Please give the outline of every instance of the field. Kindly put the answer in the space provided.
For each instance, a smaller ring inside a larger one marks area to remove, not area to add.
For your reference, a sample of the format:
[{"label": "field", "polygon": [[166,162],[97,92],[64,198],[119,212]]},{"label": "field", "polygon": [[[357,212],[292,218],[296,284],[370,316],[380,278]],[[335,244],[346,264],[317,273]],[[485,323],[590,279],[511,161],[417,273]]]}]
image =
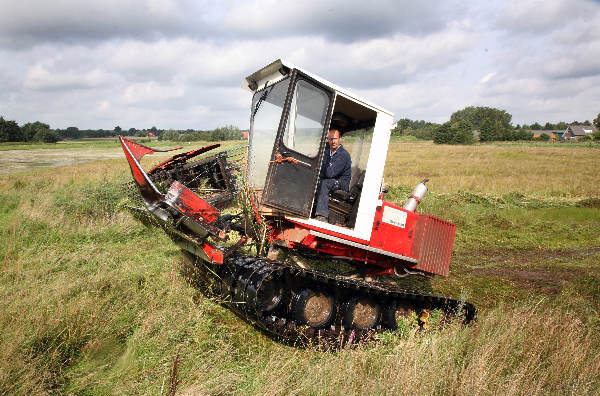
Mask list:
[{"label": "field", "polygon": [[[331,352],[296,348],[273,341],[204,295],[184,278],[179,250],[162,233],[142,226],[123,210],[121,185],[132,177],[115,141],[72,145],[51,162],[44,157],[53,149],[18,147],[18,153],[5,146],[0,154],[0,394],[407,394],[600,394],[600,211],[600,144],[521,144],[461,146],[436,146],[430,142],[397,141],[391,143],[384,179],[392,185],[386,199],[401,204],[420,180],[430,177],[429,192],[419,210],[457,223],[458,231],[449,278],[433,278],[431,285],[436,293],[469,299],[479,308],[478,321],[467,328],[459,323],[435,324],[423,332],[408,325],[393,333],[384,334],[377,343]],[[18,158],[33,158],[21,167],[8,167]],[[165,156],[143,158],[146,168]],[[61,155],[80,159],[62,167]]]}]

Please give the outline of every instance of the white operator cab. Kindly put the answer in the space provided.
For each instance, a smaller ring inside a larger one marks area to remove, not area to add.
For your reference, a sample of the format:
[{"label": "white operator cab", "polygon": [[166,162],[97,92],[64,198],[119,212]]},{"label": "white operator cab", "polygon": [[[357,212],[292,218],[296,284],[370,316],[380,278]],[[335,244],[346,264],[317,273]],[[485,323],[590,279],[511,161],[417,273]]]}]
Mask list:
[{"label": "white operator cab", "polygon": [[[359,97],[351,92],[282,60],[276,61],[245,78],[241,86],[253,92],[249,140],[248,184],[258,193],[261,213],[282,215],[291,221],[327,230],[349,239],[370,240],[376,208],[382,203],[379,199],[393,118],[392,113]],[[352,162],[352,178],[349,189],[356,194],[353,210],[345,224],[336,225],[316,220],[312,216],[316,202],[315,196],[322,159],[326,148],[327,136],[330,127],[339,129],[342,134],[342,146],[349,152]]]}]

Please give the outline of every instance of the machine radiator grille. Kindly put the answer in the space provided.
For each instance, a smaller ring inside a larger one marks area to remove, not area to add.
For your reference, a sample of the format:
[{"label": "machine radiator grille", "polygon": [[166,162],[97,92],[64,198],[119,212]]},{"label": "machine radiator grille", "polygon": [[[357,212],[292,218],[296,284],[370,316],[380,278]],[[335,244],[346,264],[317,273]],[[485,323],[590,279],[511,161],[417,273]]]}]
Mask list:
[{"label": "machine radiator grille", "polygon": [[413,268],[431,273],[444,276],[448,274],[453,244],[456,231],[456,225],[427,215],[420,215],[417,219],[415,227],[415,234],[412,249],[412,257],[417,258],[418,264]]}]

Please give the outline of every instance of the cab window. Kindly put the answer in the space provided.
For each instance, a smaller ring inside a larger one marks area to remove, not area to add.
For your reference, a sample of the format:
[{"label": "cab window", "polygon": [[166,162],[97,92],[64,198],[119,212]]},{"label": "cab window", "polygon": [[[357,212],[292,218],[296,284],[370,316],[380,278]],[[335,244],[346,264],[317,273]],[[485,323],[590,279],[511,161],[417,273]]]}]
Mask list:
[{"label": "cab window", "polygon": [[315,86],[304,80],[299,80],[296,85],[294,92],[287,122],[286,128],[282,137],[282,142],[285,147],[311,158],[317,157],[321,143],[329,105],[329,95],[323,90]]}]

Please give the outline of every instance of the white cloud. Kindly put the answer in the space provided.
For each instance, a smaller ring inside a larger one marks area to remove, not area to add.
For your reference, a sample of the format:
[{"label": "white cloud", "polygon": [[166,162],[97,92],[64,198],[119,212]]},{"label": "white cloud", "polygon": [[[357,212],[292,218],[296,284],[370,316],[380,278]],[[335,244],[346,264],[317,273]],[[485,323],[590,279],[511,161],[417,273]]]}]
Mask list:
[{"label": "white cloud", "polygon": [[21,48],[41,42],[63,42],[72,43],[90,40],[101,40],[113,37],[142,37],[154,34],[171,34],[181,32],[184,27],[189,25],[186,21],[186,13],[177,2],[162,0],[136,0],[123,2],[119,0],[83,0],[39,1],[3,0],[0,15],[0,43]]},{"label": "white cloud", "polygon": [[550,1],[538,0],[513,0],[503,9],[498,18],[498,25],[502,28],[515,32],[519,31],[528,32],[551,32],[562,28],[576,21],[584,22],[588,18],[590,14],[596,12],[597,6],[585,0],[554,0]]},{"label": "white cloud", "polygon": [[107,82],[109,78],[108,74],[100,69],[96,68],[86,72],[68,71],[50,71],[48,66],[52,66],[53,62],[42,62],[31,67],[28,71],[23,84],[24,88],[39,90],[81,89],[90,89],[101,85]]},{"label": "white cloud", "polygon": [[251,37],[273,37],[273,35],[304,35],[308,32],[326,37],[330,41],[350,42],[393,34],[399,32],[414,34],[422,34],[437,31],[445,27],[452,9],[458,10],[462,8],[459,2],[451,1],[441,3],[433,0],[425,0],[418,2],[386,0],[373,0],[368,2],[353,0],[332,0],[325,2],[314,0],[297,1],[293,0],[252,0],[250,1],[236,1],[228,11],[224,19],[225,27],[229,30],[237,31]]},{"label": "white cloud", "polygon": [[97,110],[101,112],[105,112],[111,109],[110,101],[104,100],[97,104]]},{"label": "white cloud", "polygon": [[493,78],[495,77],[497,73],[496,72],[492,72],[487,74],[483,77],[481,79],[479,82],[480,84],[484,84],[488,82]]},{"label": "white cloud", "polygon": [[180,97],[185,94],[185,87],[178,85],[159,84],[153,81],[142,83],[138,83],[130,85],[123,91],[122,100],[127,104],[137,104],[147,102],[163,102],[167,100]]}]

